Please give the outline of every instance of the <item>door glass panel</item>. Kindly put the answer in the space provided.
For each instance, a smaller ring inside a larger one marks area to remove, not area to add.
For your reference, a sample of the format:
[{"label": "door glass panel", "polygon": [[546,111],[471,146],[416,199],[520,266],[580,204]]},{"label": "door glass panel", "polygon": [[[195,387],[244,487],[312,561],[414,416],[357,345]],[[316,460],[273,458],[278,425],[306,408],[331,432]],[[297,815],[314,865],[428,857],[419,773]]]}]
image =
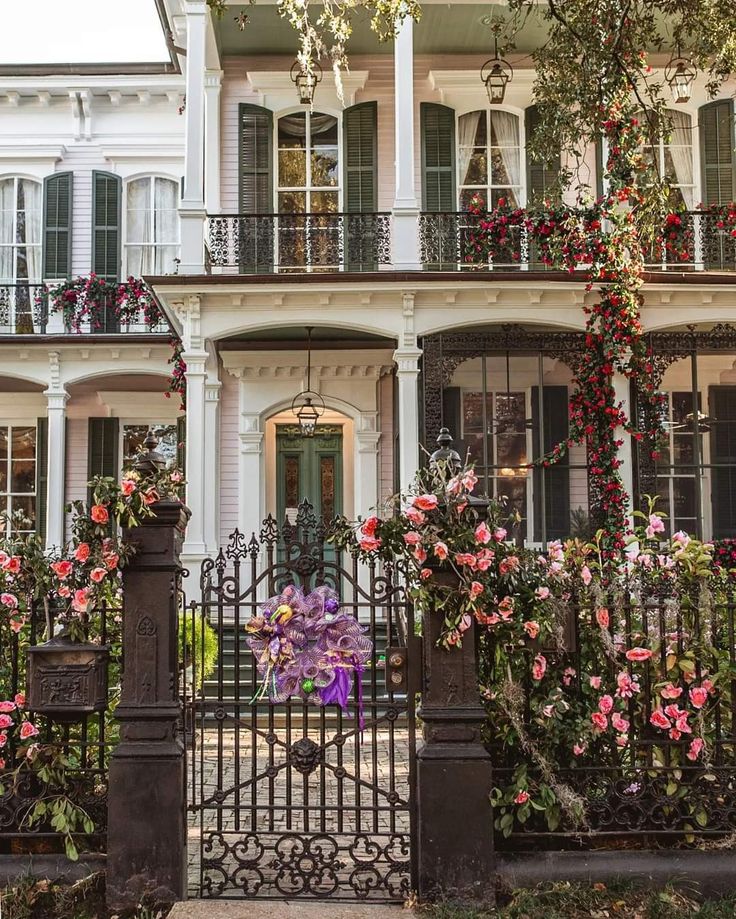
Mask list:
[{"label": "door glass panel", "polygon": [[322,456],[320,459],[320,485],[321,515],[326,519],[332,519],[335,515],[335,456]]}]

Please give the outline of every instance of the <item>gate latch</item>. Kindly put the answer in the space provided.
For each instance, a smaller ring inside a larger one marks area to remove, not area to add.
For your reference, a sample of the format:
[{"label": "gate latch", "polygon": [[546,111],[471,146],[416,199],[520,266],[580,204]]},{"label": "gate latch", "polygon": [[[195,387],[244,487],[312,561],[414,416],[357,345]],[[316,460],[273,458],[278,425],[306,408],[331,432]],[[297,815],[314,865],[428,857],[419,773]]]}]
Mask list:
[{"label": "gate latch", "polygon": [[385,652],[386,670],[386,678],[387,690],[391,692],[406,692],[408,687],[408,661],[407,648],[403,647],[388,647]]}]

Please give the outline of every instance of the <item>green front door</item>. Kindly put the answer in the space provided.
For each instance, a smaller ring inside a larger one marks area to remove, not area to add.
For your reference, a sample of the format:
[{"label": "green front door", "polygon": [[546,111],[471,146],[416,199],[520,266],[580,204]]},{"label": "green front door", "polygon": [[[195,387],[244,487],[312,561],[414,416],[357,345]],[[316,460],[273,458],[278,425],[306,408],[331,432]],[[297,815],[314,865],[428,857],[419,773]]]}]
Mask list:
[{"label": "green front door", "polygon": [[277,425],[276,432],[277,454],[276,468],[277,480],[277,519],[282,522],[286,516],[294,524],[299,504],[306,499],[312,506],[316,515],[328,520],[342,513],[342,428],[338,425],[318,425],[314,437],[308,438],[302,437],[297,425]]}]

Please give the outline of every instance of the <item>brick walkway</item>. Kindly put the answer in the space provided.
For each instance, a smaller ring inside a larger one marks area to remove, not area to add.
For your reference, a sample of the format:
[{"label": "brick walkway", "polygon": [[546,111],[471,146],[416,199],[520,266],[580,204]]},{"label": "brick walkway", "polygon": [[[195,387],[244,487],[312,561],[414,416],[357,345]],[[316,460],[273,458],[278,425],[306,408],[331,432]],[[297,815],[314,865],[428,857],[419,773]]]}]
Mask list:
[{"label": "brick walkway", "polygon": [[[254,735],[245,723],[239,731],[232,730],[232,720],[208,726],[198,744],[193,763],[190,755],[190,800],[206,802],[203,810],[189,815],[189,871],[191,896],[200,896],[200,836],[205,842],[204,856],[210,863],[205,872],[203,895],[246,896],[309,896],[331,894],[353,898],[357,889],[379,899],[403,899],[401,892],[408,883],[409,839],[409,743],[406,725],[382,720],[374,727],[369,722],[362,738],[351,721],[340,726],[311,712],[305,724],[301,715],[290,723],[270,721]],[[320,749],[324,749],[323,758],[309,761]]]}]

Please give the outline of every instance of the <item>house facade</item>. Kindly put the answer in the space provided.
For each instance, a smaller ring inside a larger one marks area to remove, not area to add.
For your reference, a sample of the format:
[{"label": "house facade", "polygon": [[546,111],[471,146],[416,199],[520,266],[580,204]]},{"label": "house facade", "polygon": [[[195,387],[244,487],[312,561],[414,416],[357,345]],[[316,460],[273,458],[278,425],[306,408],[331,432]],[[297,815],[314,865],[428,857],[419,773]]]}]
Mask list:
[{"label": "house facade", "polygon": [[[411,478],[442,426],[451,429],[458,450],[474,459],[485,490],[519,511],[518,537],[530,544],[586,532],[590,525],[585,448],[575,447],[563,463],[545,470],[529,465],[567,436],[567,406],[584,327],[585,281],[545,269],[520,231],[512,257],[466,270],[467,206],[474,195],[490,207],[505,202],[524,207],[543,197],[555,167],[534,162],[526,150],[536,122],[529,54],[540,40],[540,25],[531,20],[517,39],[503,104],[492,106],[478,72],[493,42],[485,6],[427,3],[421,23],[405,22],[395,43],[381,46],[366,26],[357,25],[340,96],[328,72],[317,85],[312,106],[300,104],[293,77],[295,35],[271,5],[231,6],[218,21],[202,0],[166,0],[160,8],[173,45],[170,65],[65,72],[30,67],[0,74],[0,502],[18,530],[37,530],[53,546],[67,534],[64,503],[85,497],[92,474],[118,475],[152,425],[166,454],[185,461],[191,519],[183,554],[190,568],[217,551],[236,527],[249,536],[267,514],[290,517],[305,498],[322,514],[364,515]],[[736,330],[736,243],[699,204],[727,204],[736,198],[733,77],[712,100],[699,74],[688,102],[673,105],[673,139],[650,148],[650,154],[671,177],[687,230],[682,254],[655,253],[643,290],[642,319],[653,348],[653,372],[667,397],[667,446],[653,462],[624,438],[622,471],[629,494],[658,493],[671,526],[714,539],[736,536]],[[73,329],[36,298],[41,285],[92,273],[109,281],[144,277],[167,316],[164,324],[108,319]],[[592,145],[576,168],[570,201],[585,187],[594,196],[604,187],[604,151]],[[172,330],[182,341],[186,373],[186,410],[169,390]],[[293,402],[308,387],[320,412],[314,437],[301,436]],[[637,395],[621,377],[619,395],[636,417]]]}]

